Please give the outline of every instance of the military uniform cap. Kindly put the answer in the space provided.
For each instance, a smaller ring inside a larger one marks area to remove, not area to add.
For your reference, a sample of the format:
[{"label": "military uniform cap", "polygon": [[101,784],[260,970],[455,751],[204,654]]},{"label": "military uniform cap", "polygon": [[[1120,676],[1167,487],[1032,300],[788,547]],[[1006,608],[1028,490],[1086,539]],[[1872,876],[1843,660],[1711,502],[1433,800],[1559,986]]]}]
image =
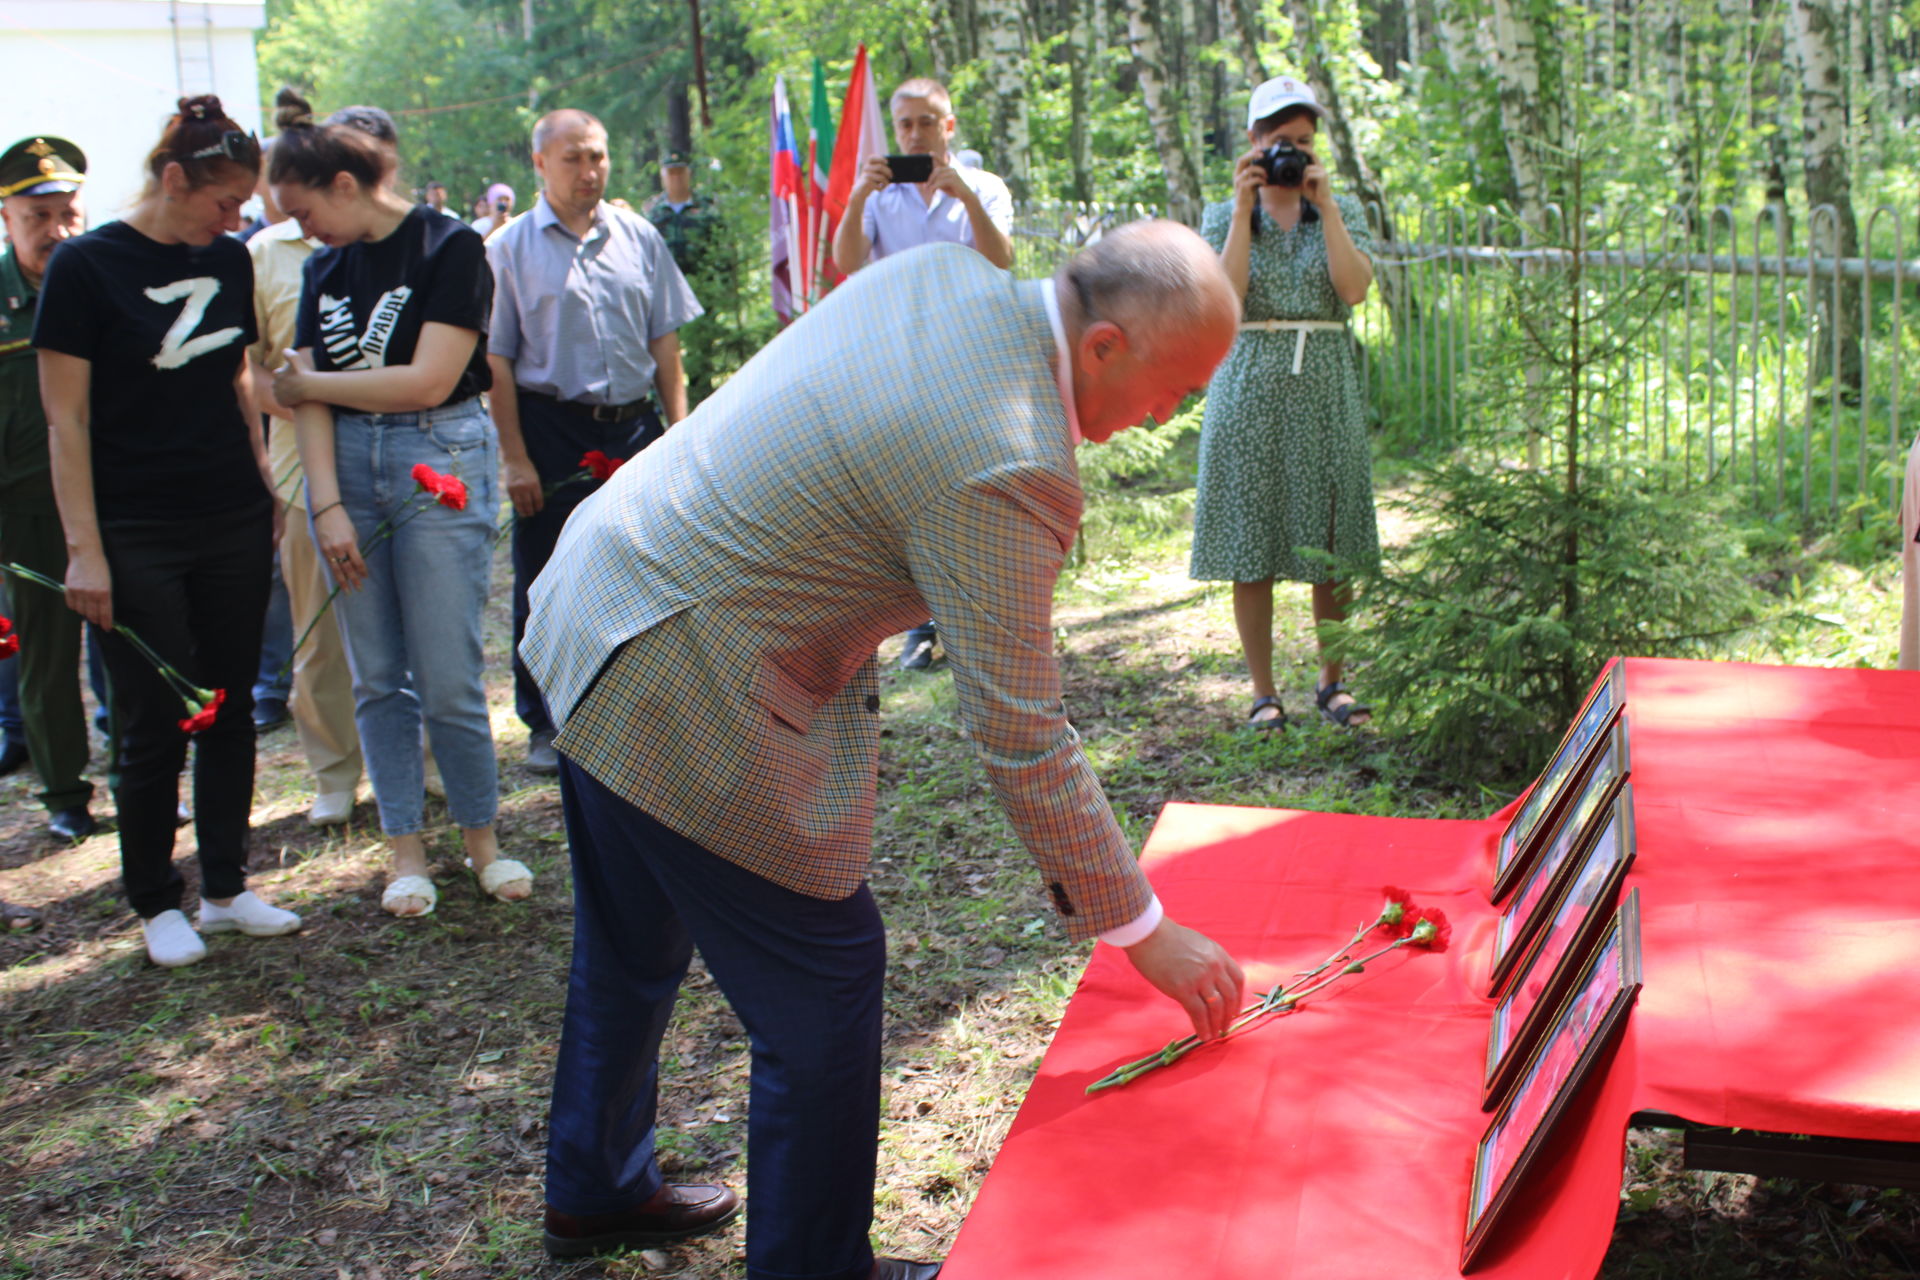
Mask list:
[{"label": "military uniform cap", "polygon": [[77,191],[84,182],[87,164],[83,151],[63,138],[38,136],[17,142],[0,155],[0,198],[18,195],[40,195]]},{"label": "military uniform cap", "polygon": [[687,151],[675,149],[666,151],[660,163],[660,168],[673,167],[691,167],[691,157]]}]

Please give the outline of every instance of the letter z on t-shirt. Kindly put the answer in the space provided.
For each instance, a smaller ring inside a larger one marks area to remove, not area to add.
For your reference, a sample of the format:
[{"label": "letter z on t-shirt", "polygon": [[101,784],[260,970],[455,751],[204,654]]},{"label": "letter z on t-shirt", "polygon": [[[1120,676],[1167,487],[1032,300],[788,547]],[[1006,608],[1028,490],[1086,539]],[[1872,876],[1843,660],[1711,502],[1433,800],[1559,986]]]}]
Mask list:
[{"label": "letter z on t-shirt", "polygon": [[35,346],[90,362],[89,432],[96,507],[101,521],[170,520],[231,511],[268,500],[235,384],[247,347],[256,340],[252,265],[244,244],[225,235],[204,246],[159,243],[123,222],[112,222],[60,246],[51,258],[42,288],[33,340]]}]

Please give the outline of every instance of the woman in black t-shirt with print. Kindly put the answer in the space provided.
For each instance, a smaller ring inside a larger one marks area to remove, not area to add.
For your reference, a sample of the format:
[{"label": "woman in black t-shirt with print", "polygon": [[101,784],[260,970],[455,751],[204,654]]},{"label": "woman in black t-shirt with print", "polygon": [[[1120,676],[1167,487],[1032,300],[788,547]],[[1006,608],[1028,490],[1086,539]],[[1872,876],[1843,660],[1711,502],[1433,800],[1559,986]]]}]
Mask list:
[{"label": "woman in black t-shirt with print", "polygon": [[250,407],[244,356],[254,337],[251,259],[231,233],[258,178],[260,150],[210,95],[184,99],[147,163],[147,186],[128,216],[66,243],[52,257],[44,280],[33,339],[51,433],[54,486],[69,548],[68,604],[103,631],[120,750],[116,798],[125,889],[143,923],[148,954],[158,965],[182,965],[204,957],[205,945],[180,909],[184,883],[172,863],[180,778],[187,752],[181,697],[115,626],[126,626],[195,685],[226,692],[212,725],[199,732],[194,758],[194,809],[202,879],[198,931],[272,936],[299,929],[300,917],[262,902],[244,887],[255,757],[251,694],[269,589],[275,517],[259,420]]},{"label": "woman in black t-shirt with print", "polygon": [[[393,158],[355,128],[314,124],[305,103],[285,89],[268,177],[277,203],[323,246],[308,259],[296,323],[296,349],[273,381],[277,402],[294,407],[315,542],[340,588],[335,608],[354,678],[357,729],[395,867],[382,906],[396,916],[424,916],[438,900],[425,855],[423,725],[439,768],[449,808],[482,889],[499,900],[520,900],[532,891],[531,871],[500,854],[494,831],[499,781],[484,683],[481,623],[495,538],[497,437],[479,395],[491,385],[483,339],[492,302],[492,277],[478,233],[424,205],[410,206],[389,186]],[[453,507],[419,499],[413,473],[421,464],[465,482],[466,501]]]}]

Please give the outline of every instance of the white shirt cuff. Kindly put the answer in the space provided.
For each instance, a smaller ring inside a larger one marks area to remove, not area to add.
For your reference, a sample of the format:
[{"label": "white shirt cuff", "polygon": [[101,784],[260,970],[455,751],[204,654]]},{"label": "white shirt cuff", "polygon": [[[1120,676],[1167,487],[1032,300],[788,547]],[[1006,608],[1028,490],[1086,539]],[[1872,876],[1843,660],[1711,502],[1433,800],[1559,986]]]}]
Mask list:
[{"label": "white shirt cuff", "polygon": [[1100,941],[1116,947],[1128,947],[1143,941],[1158,927],[1166,914],[1156,894],[1151,900],[1143,913],[1130,922],[1098,934]]}]

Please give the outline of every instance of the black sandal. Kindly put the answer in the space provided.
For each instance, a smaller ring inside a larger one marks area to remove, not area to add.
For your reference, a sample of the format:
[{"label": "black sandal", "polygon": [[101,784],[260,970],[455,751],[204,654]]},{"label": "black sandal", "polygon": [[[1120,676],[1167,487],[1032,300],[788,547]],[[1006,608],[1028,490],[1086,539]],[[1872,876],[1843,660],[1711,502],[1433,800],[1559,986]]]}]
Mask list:
[{"label": "black sandal", "polygon": [[1316,703],[1322,716],[1328,723],[1341,728],[1356,728],[1349,722],[1354,715],[1366,715],[1370,719],[1373,711],[1369,705],[1353,701],[1334,708],[1329,705],[1335,696],[1347,690],[1343,682],[1336,682],[1328,686],[1316,688]]},{"label": "black sandal", "polygon": [[[1251,730],[1262,732],[1272,732],[1286,728],[1287,718],[1285,710],[1277,696],[1264,695],[1255,699],[1248,714],[1245,727]],[[1260,717],[1260,712],[1270,706],[1279,713],[1273,717]]]}]

